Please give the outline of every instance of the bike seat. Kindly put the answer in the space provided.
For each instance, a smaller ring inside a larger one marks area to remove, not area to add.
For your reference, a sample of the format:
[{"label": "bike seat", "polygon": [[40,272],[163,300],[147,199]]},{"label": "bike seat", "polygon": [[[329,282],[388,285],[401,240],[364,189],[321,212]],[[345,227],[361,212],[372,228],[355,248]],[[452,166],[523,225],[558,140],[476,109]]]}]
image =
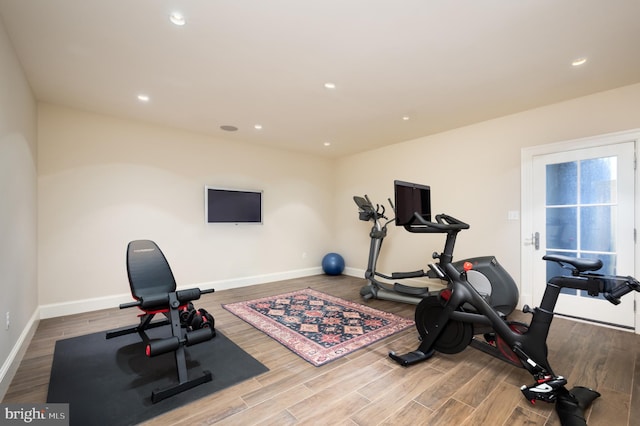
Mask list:
[{"label": "bike seat", "polygon": [[600,269],[603,265],[601,259],[578,258],[561,255],[545,255],[542,260],[549,261],[554,261],[563,264],[567,264],[572,266],[576,271],[580,273],[588,271],[596,271]]}]

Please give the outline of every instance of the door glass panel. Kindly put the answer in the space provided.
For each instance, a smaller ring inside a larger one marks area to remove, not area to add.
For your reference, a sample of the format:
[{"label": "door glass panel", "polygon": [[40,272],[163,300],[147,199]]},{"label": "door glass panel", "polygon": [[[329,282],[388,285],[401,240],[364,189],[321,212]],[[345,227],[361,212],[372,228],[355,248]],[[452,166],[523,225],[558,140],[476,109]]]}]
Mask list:
[{"label": "door glass panel", "polygon": [[578,162],[568,162],[566,163],[550,164],[546,166],[546,201],[547,205],[575,205],[577,202],[577,181]]},{"label": "door glass panel", "polygon": [[616,200],[616,177],[617,173],[616,166],[616,157],[609,157],[605,158],[597,158],[582,161],[580,165],[580,204],[614,203]]},{"label": "door glass panel", "polygon": [[615,221],[614,206],[604,205],[606,206],[588,206],[580,208],[580,219],[581,249],[585,251],[612,252],[615,248]]},{"label": "door glass panel", "polygon": [[546,247],[550,249],[554,249],[577,250],[577,207],[547,207],[546,218]]}]

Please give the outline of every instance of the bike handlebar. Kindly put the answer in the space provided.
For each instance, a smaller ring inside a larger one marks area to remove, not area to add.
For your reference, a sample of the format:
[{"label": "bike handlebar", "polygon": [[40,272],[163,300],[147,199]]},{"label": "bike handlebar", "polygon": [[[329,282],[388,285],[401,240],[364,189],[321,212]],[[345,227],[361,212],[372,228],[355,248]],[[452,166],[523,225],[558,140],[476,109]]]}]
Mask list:
[{"label": "bike handlebar", "polygon": [[414,218],[418,223],[414,223],[410,225],[406,225],[404,228],[411,232],[440,233],[446,233],[470,228],[470,225],[454,217],[444,214],[440,214],[436,215],[436,222],[427,221],[417,212],[414,213]]},{"label": "bike handlebar", "polygon": [[620,302],[620,298],[630,292],[635,290],[640,292],[640,284],[634,277],[628,276],[625,282],[604,294],[605,298],[614,305],[618,305]]},{"label": "bike handlebar", "polygon": [[[580,289],[588,291],[589,295],[594,296],[602,294],[606,300],[615,305],[621,303],[620,298],[625,295],[634,290],[640,292],[640,284],[634,277],[626,276],[608,275],[593,273],[602,267],[602,261],[598,259],[584,258],[578,258],[561,255],[544,255],[543,260],[556,262],[563,268],[571,270],[571,277],[563,276],[553,277],[552,281],[557,279],[556,283],[564,287]],[[573,287],[574,280],[581,284]]]}]

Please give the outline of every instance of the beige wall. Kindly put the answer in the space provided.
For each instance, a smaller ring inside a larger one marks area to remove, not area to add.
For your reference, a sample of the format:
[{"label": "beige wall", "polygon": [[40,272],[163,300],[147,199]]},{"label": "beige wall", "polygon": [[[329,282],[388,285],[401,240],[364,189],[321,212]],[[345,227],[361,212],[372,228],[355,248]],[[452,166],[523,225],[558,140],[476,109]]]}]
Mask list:
[{"label": "beige wall", "polygon": [[[262,147],[221,140],[181,131],[98,115],[41,103],[39,107],[38,214],[39,293],[44,317],[57,314],[56,305],[71,305],[62,313],[86,308],[98,297],[110,303],[113,296],[130,298],[125,265],[126,244],[133,239],[151,239],[157,242],[168,258],[179,286],[197,285],[222,289],[226,287],[278,279],[291,273],[308,274],[317,273],[322,255],[333,248],[333,164],[330,160]],[[204,219],[204,185],[264,190],[264,225],[205,224]]]},{"label": "beige wall", "polygon": [[[357,269],[365,269],[368,252],[368,232],[371,224],[358,221],[352,196],[367,193],[374,202],[383,203],[389,197],[393,197],[393,180],[398,179],[431,185],[433,213],[448,213],[469,223],[472,227],[458,236],[456,259],[493,253],[518,282],[520,275],[520,254],[521,246],[520,221],[508,220],[508,211],[520,211],[520,193],[521,148],[636,128],[640,128],[640,84],[629,86],[477,124],[340,159],[337,164],[336,219],[337,242],[350,266]],[[378,270],[387,272],[425,268],[431,260],[431,252],[443,250],[444,238],[440,235],[410,234],[403,229],[390,226],[388,239],[384,242]]]},{"label": "beige wall", "polygon": [[[28,334],[33,328],[38,305],[37,292],[36,245],[37,241],[36,214],[36,103],[6,34],[3,25],[0,20],[0,296],[0,396],[1,400],[17,365],[12,363],[19,355],[21,343],[28,339]],[[10,315],[10,325],[7,331],[5,322],[7,311]]]}]

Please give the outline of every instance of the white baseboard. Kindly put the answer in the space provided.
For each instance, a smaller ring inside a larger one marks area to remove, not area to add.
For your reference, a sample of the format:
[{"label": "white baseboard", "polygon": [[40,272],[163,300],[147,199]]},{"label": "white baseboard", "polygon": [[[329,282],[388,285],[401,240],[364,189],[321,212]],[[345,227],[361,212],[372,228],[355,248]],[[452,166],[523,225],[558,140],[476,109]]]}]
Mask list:
[{"label": "white baseboard", "polygon": [[310,268],[290,271],[277,273],[267,274],[256,276],[244,277],[233,279],[207,282],[191,285],[204,289],[208,289],[213,288],[217,291],[243,287],[253,285],[285,280],[299,278],[316,275],[323,273],[321,267]]},{"label": "white baseboard", "polygon": [[[81,313],[117,307],[121,303],[131,302],[132,299],[130,293],[123,293],[121,294],[66,302],[53,304],[40,305],[40,319],[44,319]],[[317,275],[322,273],[321,267],[314,267],[305,269],[247,277],[208,282],[198,283],[190,285],[180,286],[179,289],[198,287],[204,290],[213,288],[217,291],[236,288],[258,284],[297,278],[308,276]]]},{"label": "white baseboard", "polygon": [[117,307],[119,304],[129,302],[132,300],[130,293],[87,299],[77,300],[67,302],[43,305],[40,306],[40,319],[45,319],[94,311]]},{"label": "white baseboard", "polygon": [[365,270],[361,269],[353,268],[349,267],[345,267],[343,273],[346,275],[364,279],[365,274]]},{"label": "white baseboard", "polygon": [[19,366],[39,323],[40,313],[38,308],[36,308],[5,361],[0,367],[0,401],[2,401]]}]

